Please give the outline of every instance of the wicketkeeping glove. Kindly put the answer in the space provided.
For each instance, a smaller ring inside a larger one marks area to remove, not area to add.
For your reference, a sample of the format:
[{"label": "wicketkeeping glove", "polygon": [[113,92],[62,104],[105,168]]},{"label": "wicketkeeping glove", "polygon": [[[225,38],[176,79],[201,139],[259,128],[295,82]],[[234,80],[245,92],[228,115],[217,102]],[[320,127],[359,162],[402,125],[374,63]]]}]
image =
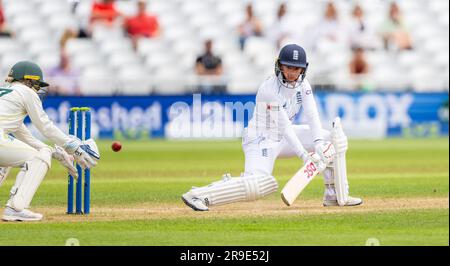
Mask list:
[{"label": "wicketkeeping glove", "polygon": [[62,148],[56,145],[55,146],[53,150],[52,157],[60,162],[63,166],[67,168],[71,176],[75,178],[79,178],[78,177],[77,169],[74,166],[74,157],[70,155]]},{"label": "wicketkeeping glove", "polygon": [[63,146],[66,152],[73,155],[76,162],[84,169],[89,169],[96,166],[97,162],[100,158],[100,154],[97,146],[94,140],[90,139],[83,142],[76,137],[72,137],[72,139]]}]

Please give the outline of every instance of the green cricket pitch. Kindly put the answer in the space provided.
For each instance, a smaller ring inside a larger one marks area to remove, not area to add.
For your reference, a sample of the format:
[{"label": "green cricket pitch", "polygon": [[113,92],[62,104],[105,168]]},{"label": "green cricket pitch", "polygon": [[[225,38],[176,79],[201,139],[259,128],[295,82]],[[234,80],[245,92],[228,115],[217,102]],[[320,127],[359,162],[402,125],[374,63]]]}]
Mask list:
[{"label": "green cricket pitch", "polygon": [[[280,185],[278,192],[256,202],[246,202],[214,207],[208,212],[194,212],[181,202],[181,195],[193,186],[201,186],[220,179],[225,172],[237,177],[243,169],[244,158],[239,141],[220,141],[216,142],[194,141],[123,141],[123,150],[115,154],[110,147],[111,141],[99,141],[102,158],[98,166],[92,170],[91,185],[91,215],[65,215],[67,200],[67,174],[56,160],[32,201],[32,210],[44,214],[44,221],[23,223],[0,222],[0,245],[65,245],[67,239],[76,238],[81,245],[306,245],[365,245],[368,239],[377,239],[381,245],[449,245],[449,138],[433,139],[391,139],[376,141],[350,140],[347,161],[351,195],[363,198],[365,204],[354,207],[322,207],[323,182],[321,174],[315,178],[291,207],[284,206],[279,193],[286,182],[299,168],[301,162],[297,159],[281,159],[276,162],[274,174]],[[0,189],[0,199],[5,203],[18,170],[14,169]]]}]

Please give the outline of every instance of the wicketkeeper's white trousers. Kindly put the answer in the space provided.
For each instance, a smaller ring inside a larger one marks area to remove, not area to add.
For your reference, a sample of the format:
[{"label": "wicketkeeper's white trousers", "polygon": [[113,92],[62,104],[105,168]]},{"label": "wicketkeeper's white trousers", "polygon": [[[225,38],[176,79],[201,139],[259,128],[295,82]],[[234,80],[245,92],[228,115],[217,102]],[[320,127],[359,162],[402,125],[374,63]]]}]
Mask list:
[{"label": "wicketkeeper's white trousers", "polygon": [[3,130],[0,128],[0,167],[18,167],[23,165],[27,161],[34,157],[38,152],[37,150],[27,144],[8,135],[4,134]]},{"label": "wicketkeeper's white trousers", "polygon": [[29,207],[29,205],[37,189],[41,183],[51,165],[52,150],[46,148],[39,151],[25,143],[6,134],[0,128],[0,167],[22,167],[16,178],[16,181],[10,192],[10,198],[7,203],[7,206],[19,211]]}]

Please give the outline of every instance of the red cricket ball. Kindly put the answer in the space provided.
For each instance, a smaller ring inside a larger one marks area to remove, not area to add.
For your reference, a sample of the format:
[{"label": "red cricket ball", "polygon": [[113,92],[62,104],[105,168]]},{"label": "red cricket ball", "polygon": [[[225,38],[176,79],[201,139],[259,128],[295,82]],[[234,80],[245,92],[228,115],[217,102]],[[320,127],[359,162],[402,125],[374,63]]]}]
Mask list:
[{"label": "red cricket ball", "polygon": [[121,150],[122,146],[120,142],[116,141],[113,142],[111,147],[114,152],[117,152]]}]

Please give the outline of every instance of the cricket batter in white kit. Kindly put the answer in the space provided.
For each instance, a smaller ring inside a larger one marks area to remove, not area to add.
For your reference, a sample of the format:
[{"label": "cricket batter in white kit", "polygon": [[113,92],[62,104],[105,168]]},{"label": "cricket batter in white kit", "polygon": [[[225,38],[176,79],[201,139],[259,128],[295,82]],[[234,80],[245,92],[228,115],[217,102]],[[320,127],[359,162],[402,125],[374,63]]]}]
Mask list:
[{"label": "cricket batter in white kit", "polygon": [[[305,162],[312,160],[319,166],[324,177],[325,191],[323,199],[323,206],[352,206],[361,204],[363,200],[348,196],[348,185],[345,166],[345,153],[348,147],[346,135],[333,133],[338,130],[327,131],[322,129],[312,89],[308,81],[305,77],[308,66],[305,50],[296,44],[290,44],[282,47],[275,65],[275,74],[268,79],[259,87],[256,97],[256,105],[253,116],[244,132],[242,143],[245,159],[245,172],[239,177],[224,176],[222,180],[203,187],[194,187],[182,196],[182,200],[190,207],[197,211],[207,211],[212,206],[243,201],[254,201],[277,191],[278,183],[272,175],[275,160],[280,157],[290,157],[297,156]],[[292,122],[302,107],[309,125],[293,125]],[[336,123],[335,127],[340,127],[340,123]]]},{"label": "cricket batter in white kit", "polygon": [[[21,167],[10,193],[10,197],[3,212],[3,220],[10,221],[37,221],[43,218],[42,214],[32,212],[28,209],[34,195],[50,167],[52,157],[58,160],[68,169],[72,176],[77,177],[77,171],[73,164],[73,159],[84,169],[96,166],[99,155],[98,149],[93,139],[83,142],[76,137],[66,135],[50,121],[43,108],[41,100],[38,94],[45,91],[41,88],[49,85],[43,81],[42,71],[39,66],[32,62],[26,61],[20,61],[12,67],[6,80],[7,86],[0,86],[0,186],[6,178],[11,167]],[[23,122],[27,114],[36,128],[49,140],[55,143],[55,147],[51,147],[34,138],[26,127]]]}]

